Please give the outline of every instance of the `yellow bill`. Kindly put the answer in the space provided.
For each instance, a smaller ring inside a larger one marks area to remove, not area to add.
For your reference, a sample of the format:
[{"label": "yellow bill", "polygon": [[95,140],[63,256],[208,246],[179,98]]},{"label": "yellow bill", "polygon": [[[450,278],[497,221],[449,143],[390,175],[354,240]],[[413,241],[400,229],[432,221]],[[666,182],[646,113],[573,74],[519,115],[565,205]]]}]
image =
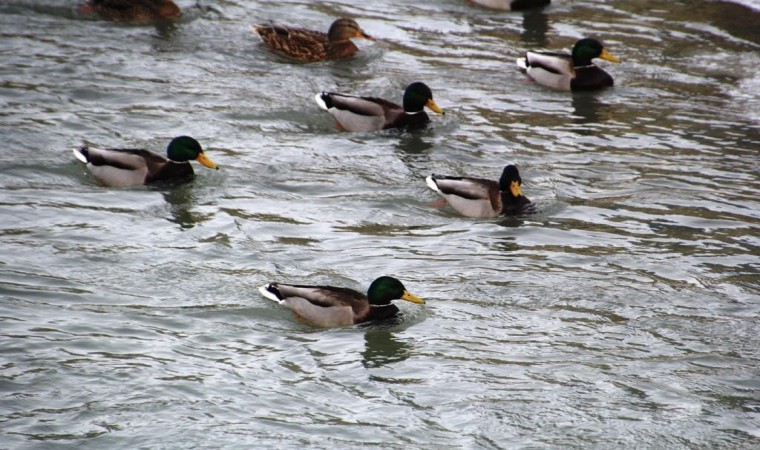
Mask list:
[{"label": "yellow bill", "polygon": [[218,168],[217,164],[210,160],[204,153],[200,153],[196,159],[198,162],[207,167],[218,170]]},{"label": "yellow bill", "polygon": [[425,302],[424,300],[412,294],[405,290],[401,298],[401,299],[407,301],[414,303],[420,304],[424,304]]},{"label": "yellow bill", "polygon": [[513,195],[513,196],[518,197],[522,196],[520,185],[517,181],[511,181],[510,186],[510,190]]},{"label": "yellow bill", "polygon": [[435,112],[439,114],[445,114],[443,110],[439,107],[433,99],[429,99],[426,103],[426,107]]},{"label": "yellow bill", "polygon": [[605,49],[602,49],[602,52],[599,58],[612,62],[616,63],[620,62],[619,58],[613,55]]}]

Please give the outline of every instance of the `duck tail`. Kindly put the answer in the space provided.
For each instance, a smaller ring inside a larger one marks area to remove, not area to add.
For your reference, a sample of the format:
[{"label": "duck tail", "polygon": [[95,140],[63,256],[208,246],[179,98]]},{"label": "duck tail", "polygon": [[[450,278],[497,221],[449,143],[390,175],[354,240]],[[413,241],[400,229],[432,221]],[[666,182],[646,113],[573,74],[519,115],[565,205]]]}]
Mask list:
[{"label": "duck tail", "polygon": [[261,25],[255,24],[250,26],[250,29],[253,34],[262,38],[263,40],[262,34],[266,29],[266,25]]},{"label": "duck tail", "polygon": [[441,192],[439,188],[435,179],[435,175],[434,174],[427,177],[426,178],[426,184],[433,190],[437,192]]},{"label": "duck tail", "polygon": [[82,147],[72,149],[73,152],[76,158],[81,162],[86,164],[90,162],[89,159],[89,152],[87,146],[80,146]]},{"label": "duck tail", "polygon": [[516,63],[518,67],[522,72],[526,72],[528,68],[528,63],[527,56],[525,57],[517,58]]},{"label": "duck tail", "polygon": [[282,296],[277,287],[276,283],[269,283],[258,288],[259,291],[264,297],[276,302],[280,303],[282,299]]},{"label": "duck tail", "polygon": [[316,94],[314,98],[316,102],[320,108],[326,111],[332,106],[332,102],[329,93],[325,92],[321,92]]}]

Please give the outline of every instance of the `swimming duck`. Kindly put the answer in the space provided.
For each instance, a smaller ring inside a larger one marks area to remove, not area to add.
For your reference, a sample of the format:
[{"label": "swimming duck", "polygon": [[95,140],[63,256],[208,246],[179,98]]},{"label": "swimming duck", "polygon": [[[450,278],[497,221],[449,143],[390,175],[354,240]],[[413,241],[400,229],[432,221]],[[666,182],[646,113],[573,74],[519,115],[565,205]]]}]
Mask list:
[{"label": "swimming duck", "polygon": [[365,33],[353,19],[347,18],[339,18],[332,23],[327,34],[319,31],[275,25],[264,25],[252,27],[253,31],[259,34],[266,45],[273,51],[295,59],[310,62],[339,59],[351,56],[357,52],[358,48],[350,39],[355,38],[364,38],[370,40],[375,39]]},{"label": "swimming duck", "polygon": [[419,304],[425,304],[424,300],[408,292],[399,279],[388,276],[381,276],[371,283],[366,295],[352,289],[339,287],[294,285],[282,283],[270,283],[260,287],[259,290],[263,296],[279,303],[292,310],[298,320],[319,327],[333,327],[346,326],[376,320],[391,318],[399,312],[399,308],[391,303],[392,300],[399,299]]},{"label": "swimming duck", "polygon": [[430,88],[422,82],[414,82],[407,87],[404,93],[402,106],[388,100],[374,97],[365,97],[327,92],[316,94],[315,99],[318,105],[333,116],[339,128],[345,131],[358,132],[375,131],[388,128],[419,127],[427,124],[430,120],[424,109],[426,107],[439,114],[443,114],[443,110],[434,102]]},{"label": "swimming duck", "polygon": [[218,169],[218,166],[206,157],[200,144],[194,138],[187,136],[180,136],[173,139],[167,147],[167,153],[168,159],[144,149],[102,149],[85,146],[73,149],[76,158],[83,162],[98,181],[107,186],[114,187],[123,187],[161,182],[182,181],[190,178],[195,174],[189,160],[195,160],[209,168]]},{"label": "swimming duck", "polygon": [[565,52],[527,52],[526,56],[518,59],[517,64],[519,68],[539,84],[558,90],[567,91],[593,90],[613,86],[613,79],[608,73],[592,63],[592,59],[599,58],[616,63],[620,60],[608,52],[598,40],[590,38],[585,38],[576,42],[572,50],[572,55]]},{"label": "swimming duck", "polygon": [[181,14],[181,9],[171,0],[88,0],[80,9],[83,14],[96,14],[105,20],[124,22],[144,22],[158,20],[177,19]]},{"label": "swimming duck", "polygon": [[513,215],[527,212],[531,204],[530,200],[522,194],[521,187],[522,181],[517,168],[513,165],[506,165],[498,182],[486,179],[476,178],[432,175],[426,178],[426,182],[429,187],[440,194],[455,210],[467,217],[494,217],[500,215]]},{"label": "swimming duck", "polygon": [[537,8],[546,6],[550,4],[550,0],[468,0],[469,2],[495,9],[509,10],[514,11]]}]

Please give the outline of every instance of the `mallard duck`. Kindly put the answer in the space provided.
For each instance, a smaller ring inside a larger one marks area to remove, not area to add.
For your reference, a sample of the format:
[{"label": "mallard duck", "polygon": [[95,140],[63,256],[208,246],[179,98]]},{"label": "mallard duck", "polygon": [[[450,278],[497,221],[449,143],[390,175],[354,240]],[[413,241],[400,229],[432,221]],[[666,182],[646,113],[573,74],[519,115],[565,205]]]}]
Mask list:
[{"label": "mallard duck", "polygon": [[106,186],[115,187],[121,187],[163,182],[179,181],[191,178],[195,174],[189,160],[195,160],[209,168],[218,169],[217,165],[207,158],[199,142],[190,136],[180,136],[173,139],[167,147],[167,153],[168,159],[144,149],[102,149],[85,146],[73,149],[76,158],[83,162],[96,179]]},{"label": "mallard duck", "polygon": [[258,288],[262,295],[289,308],[301,322],[320,327],[337,327],[390,318],[399,313],[399,308],[391,303],[392,300],[399,299],[419,304],[425,304],[424,300],[408,292],[404,286],[398,279],[388,276],[382,276],[373,281],[366,295],[352,289],[339,287],[294,285],[282,283],[269,283]]},{"label": "mallard duck", "polygon": [[519,68],[538,83],[551,88],[564,91],[577,91],[598,89],[613,86],[613,79],[608,73],[592,63],[592,59],[599,58],[616,63],[620,60],[608,52],[597,39],[585,38],[576,42],[570,54],[563,52],[527,52],[526,56],[517,60]]},{"label": "mallard duck", "polygon": [[262,25],[252,27],[253,31],[259,34],[266,45],[273,51],[295,59],[310,62],[345,58],[351,56],[357,52],[358,48],[350,39],[355,38],[364,38],[370,40],[375,39],[365,33],[353,19],[347,18],[339,18],[333,22],[327,34],[319,31],[275,25]]},{"label": "mallard duck", "polygon": [[100,17],[105,20],[124,22],[144,22],[158,20],[177,19],[181,14],[181,9],[171,0],[89,0],[79,9],[86,14],[96,14]]},{"label": "mallard duck", "polygon": [[544,7],[550,4],[551,0],[468,0],[469,2],[495,9],[508,10],[515,11],[535,8]]},{"label": "mallard duck", "polygon": [[426,124],[431,120],[423,108],[427,107],[438,114],[443,114],[443,110],[434,102],[430,88],[422,82],[414,82],[406,88],[403,98],[403,107],[391,101],[374,97],[363,97],[327,92],[316,94],[315,99],[318,105],[333,116],[339,128],[346,131],[357,132],[375,131],[388,128],[419,127]]},{"label": "mallard duck", "polygon": [[522,181],[517,168],[513,165],[507,165],[504,169],[499,181],[477,178],[431,175],[426,178],[426,182],[429,187],[440,194],[455,210],[467,217],[494,217],[500,215],[512,215],[527,212],[531,204],[530,200],[522,194],[521,187]]}]

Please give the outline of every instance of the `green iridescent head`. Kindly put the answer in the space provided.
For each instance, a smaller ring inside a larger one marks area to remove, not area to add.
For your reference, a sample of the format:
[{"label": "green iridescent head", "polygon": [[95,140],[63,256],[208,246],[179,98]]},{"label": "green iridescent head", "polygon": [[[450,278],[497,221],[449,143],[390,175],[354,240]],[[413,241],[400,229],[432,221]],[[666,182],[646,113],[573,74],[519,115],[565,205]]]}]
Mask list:
[{"label": "green iridescent head", "polygon": [[388,276],[383,276],[376,279],[370,286],[368,290],[368,298],[370,304],[379,306],[389,304],[392,300],[399,299],[408,301],[413,303],[424,304],[424,300],[408,292],[402,283],[398,279]]},{"label": "green iridescent head", "polygon": [[592,64],[592,59],[599,58],[614,62],[619,62],[618,58],[614,56],[606,50],[601,42],[592,38],[585,38],[576,42],[572,50],[572,57],[574,66],[586,66]]},{"label": "green iridescent head", "polygon": [[403,98],[403,108],[406,113],[416,113],[422,111],[426,107],[439,114],[443,114],[443,110],[435,103],[431,89],[425,84],[421,82],[414,82],[406,88]]},{"label": "green iridescent head", "polygon": [[168,159],[177,162],[185,162],[195,160],[207,167],[215,169],[218,169],[218,166],[205,156],[204,152],[199,142],[194,138],[187,136],[180,136],[173,139],[169,144],[167,148],[167,155]]}]

